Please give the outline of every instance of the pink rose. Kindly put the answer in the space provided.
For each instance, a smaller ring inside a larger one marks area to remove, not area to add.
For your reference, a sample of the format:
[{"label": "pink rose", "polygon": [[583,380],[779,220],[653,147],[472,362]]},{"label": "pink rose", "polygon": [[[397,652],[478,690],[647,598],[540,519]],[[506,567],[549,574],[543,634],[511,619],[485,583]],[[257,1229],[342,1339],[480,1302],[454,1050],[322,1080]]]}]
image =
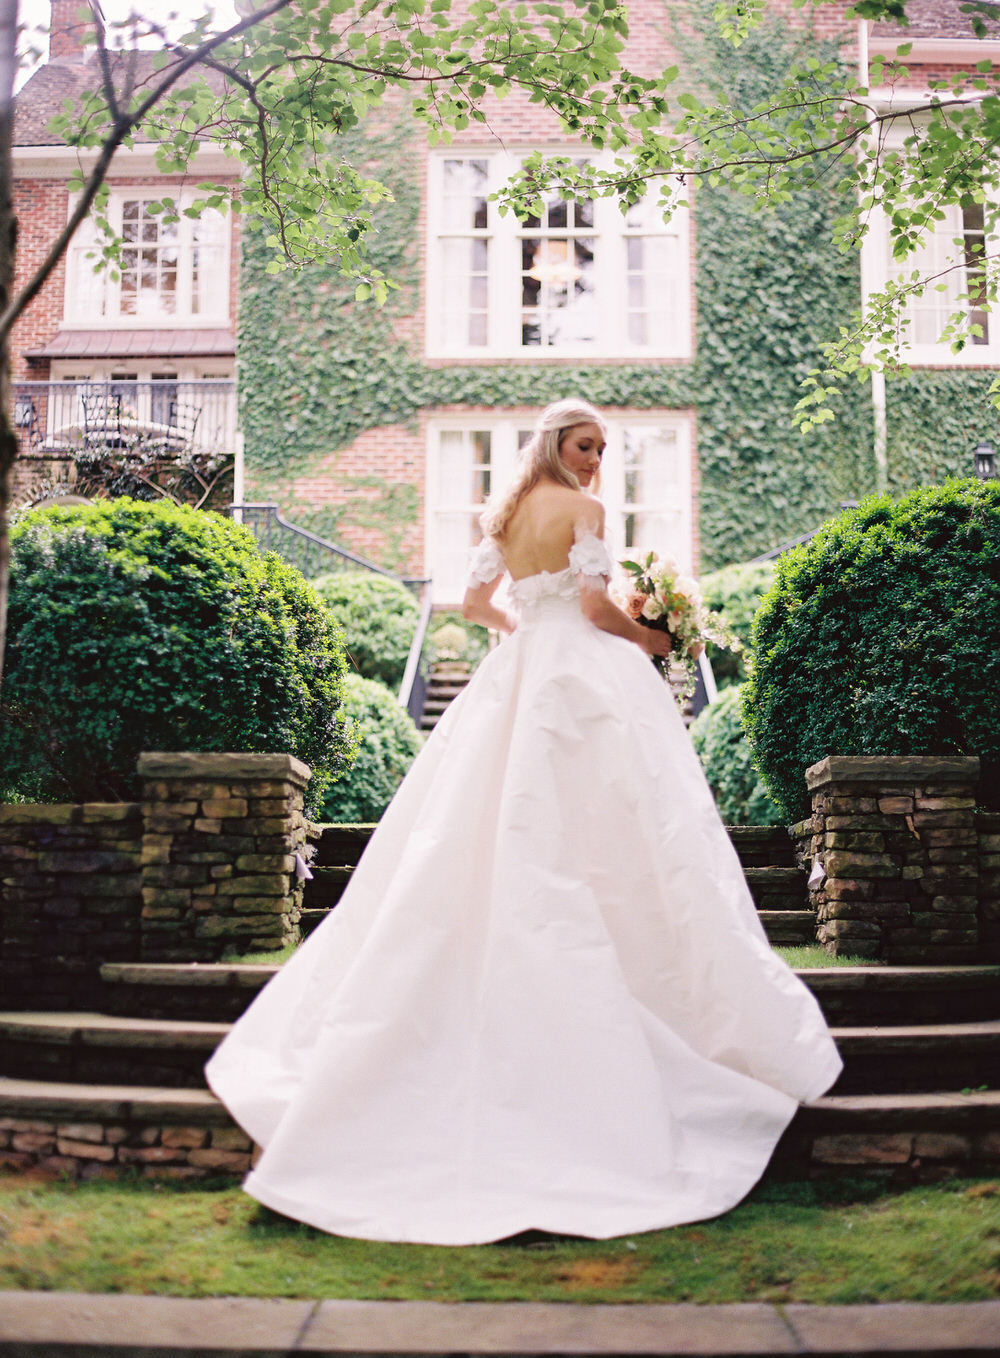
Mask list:
[{"label": "pink rose", "polygon": [[630,618],[636,619],[641,616],[647,597],[647,596],[639,592],[631,591],[627,597],[625,604],[625,610]]}]

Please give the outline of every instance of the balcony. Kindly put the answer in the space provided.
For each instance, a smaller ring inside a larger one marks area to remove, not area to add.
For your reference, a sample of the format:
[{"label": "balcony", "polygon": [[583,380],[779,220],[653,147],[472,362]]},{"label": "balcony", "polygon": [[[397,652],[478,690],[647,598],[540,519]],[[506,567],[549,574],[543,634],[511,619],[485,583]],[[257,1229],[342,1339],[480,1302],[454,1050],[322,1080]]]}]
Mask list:
[{"label": "balcony", "polygon": [[196,455],[216,459],[235,453],[237,426],[235,381],[218,379],[189,381],[171,379],[143,380],[107,380],[14,382],[13,386],[13,415],[23,455],[79,454],[112,459],[116,451],[135,457],[175,456],[184,459]]}]

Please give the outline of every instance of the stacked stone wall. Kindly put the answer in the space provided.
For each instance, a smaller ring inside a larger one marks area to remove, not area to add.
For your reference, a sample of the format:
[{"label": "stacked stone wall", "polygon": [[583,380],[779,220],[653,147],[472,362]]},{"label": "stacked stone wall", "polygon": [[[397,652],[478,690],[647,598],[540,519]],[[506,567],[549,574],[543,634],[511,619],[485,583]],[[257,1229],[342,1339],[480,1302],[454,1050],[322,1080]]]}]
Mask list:
[{"label": "stacked stone wall", "polygon": [[276,950],[298,941],[303,887],[296,870],[296,855],[303,860],[308,850],[303,791],[311,775],[306,765],[288,755],[154,753],[140,755],[138,769],[143,782],[141,958],[147,961],[211,961],[245,948]]},{"label": "stacked stone wall", "polygon": [[289,755],[179,753],[142,755],[143,803],[0,804],[0,984],[5,1009],[100,1009],[105,994],[98,970],[104,962],[215,960],[249,948],[273,951],[298,940],[302,893],[299,864],[312,854],[302,796],[311,771]]},{"label": "stacked stone wall", "polygon": [[80,1121],[38,1117],[34,1118],[0,1118],[0,1167],[18,1170],[39,1168],[77,1178],[114,1177],[127,1170],[158,1179],[192,1179],[218,1175],[244,1175],[250,1167],[253,1147],[249,1137],[233,1124],[214,1126],[183,1125],[144,1120]]},{"label": "stacked stone wall", "polygon": [[794,827],[802,855],[823,869],[813,873],[810,885],[811,901],[817,912],[817,939],[834,955],[852,954],[900,964],[973,962],[983,957],[980,935],[980,833],[975,810],[980,761],[962,757],[887,757],[831,756],[808,769],[805,776],[812,796],[812,819]]},{"label": "stacked stone wall", "polygon": [[0,804],[0,976],[5,1008],[60,1009],[96,1006],[101,990],[99,967],[103,962],[132,960],[139,954],[140,916],[142,808],[130,803],[74,805]]}]

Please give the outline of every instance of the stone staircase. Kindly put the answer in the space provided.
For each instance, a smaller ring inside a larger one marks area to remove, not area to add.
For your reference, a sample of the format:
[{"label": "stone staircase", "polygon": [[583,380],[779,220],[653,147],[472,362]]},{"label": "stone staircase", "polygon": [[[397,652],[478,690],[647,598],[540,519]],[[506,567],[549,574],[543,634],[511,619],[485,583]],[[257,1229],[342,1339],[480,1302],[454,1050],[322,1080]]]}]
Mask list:
[{"label": "stone staircase", "polygon": [[[737,826],[727,827],[744,869],[744,874],[771,945],[797,945],[815,942],[815,914],[807,907],[806,876],[795,864],[793,843],[784,827]],[[324,826],[312,865],[313,879],[306,883],[300,926],[305,934],[311,932],[339,900],[374,828],[370,825]]]},{"label": "stone staircase", "polygon": [[[202,1083],[204,1060],[276,968],[230,964],[112,963],[101,969],[108,1000],[105,1013],[0,1013],[0,1162],[23,1167],[37,1163],[89,1175],[136,1164],[149,1174],[185,1177],[213,1172],[242,1172],[250,1163],[250,1145]],[[950,1167],[1000,1165],[1000,965],[959,967],[843,967],[800,971],[826,1013],[845,1062],[845,1071],[831,1094],[800,1110],[774,1159],[781,1167],[881,1167],[913,1173]]]},{"label": "stone staircase", "polygon": [[421,730],[426,731],[432,730],[448,706],[465,688],[471,677],[471,672],[466,664],[439,662],[432,667],[428,684],[421,723]]},{"label": "stone staircase", "polygon": [[[22,1167],[38,1163],[90,1176],[133,1164],[152,1176],[189,1177],[215,1172],[240,1173],[250,1164],[251,1144],[205,1087],[202,1071],[208,1055],[276,969],[267,965],[120,962],[102,967],[102,1013],[0,1013],[0,1162]],[[1000,1166],[1000,966],[820,967],[799,972],[824,1009],[845,1062],[844,1074],[831,1094],[800,1111],[775,1154],[782,1167],[875,1167],[913,1174],[952,1166]],[[791,842],[783,828],[731,827],[730,832],[769,937],[775,943],[811,942],[815,918],[805,907],[804,874],[794,866]],[[339,899],[374,827],[362,825],[323,828],[305,903],[302,925],[311,929]]]}]

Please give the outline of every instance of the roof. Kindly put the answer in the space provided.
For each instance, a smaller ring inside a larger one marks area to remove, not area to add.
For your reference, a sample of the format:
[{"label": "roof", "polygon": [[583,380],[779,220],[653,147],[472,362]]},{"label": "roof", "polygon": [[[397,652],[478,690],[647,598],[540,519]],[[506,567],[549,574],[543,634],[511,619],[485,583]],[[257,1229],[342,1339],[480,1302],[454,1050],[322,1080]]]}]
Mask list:
[{"label": "roof", "polygon": [[[76,101],[85,90],[98,88],[100,81],[100,71],[96,57],[89,48],[87,61],[73,62],[62,57],[39,68],[18,93],[16,100],[13,145],[18,146],[57,146],[65,143],[47,129],[49,122],[63,111],[63,103],[66,98]],[[111,52],[113,78],[117,87],[121,86],[128,70],[133,68],[136,85],[141,89],[144,82],[163,72],[154,70],[153,60],[157,53],[151,51]],[[179,87],[206,79],[212,87],[221,91],[223,80],[218,72],[202,67],[195,69],[193,75],[181,81]]]},{"label": "roof", "polygon": [[228,329],[185,329],[117,330],[60,330],[44,345],[24,352],[28,359],[182,356],[186,357],[233,356],[236,351],[235,335]]},{"label": "roof", "polygon": [[[892,38],[902,42],[918,39],[974,39],[976,35],[973,28],[970,14],[962,10],[970,0],[907,0],[906,7],[907,24],[901,24],[890,21],[876,22],[872,27],[872,36]],[[988,38],[1000,38],[1000,0],[981,0],[981,8],[977,7],[976,15],[986,21]],[[996,18],[987,17],[986,10],[994,10]]]}]

